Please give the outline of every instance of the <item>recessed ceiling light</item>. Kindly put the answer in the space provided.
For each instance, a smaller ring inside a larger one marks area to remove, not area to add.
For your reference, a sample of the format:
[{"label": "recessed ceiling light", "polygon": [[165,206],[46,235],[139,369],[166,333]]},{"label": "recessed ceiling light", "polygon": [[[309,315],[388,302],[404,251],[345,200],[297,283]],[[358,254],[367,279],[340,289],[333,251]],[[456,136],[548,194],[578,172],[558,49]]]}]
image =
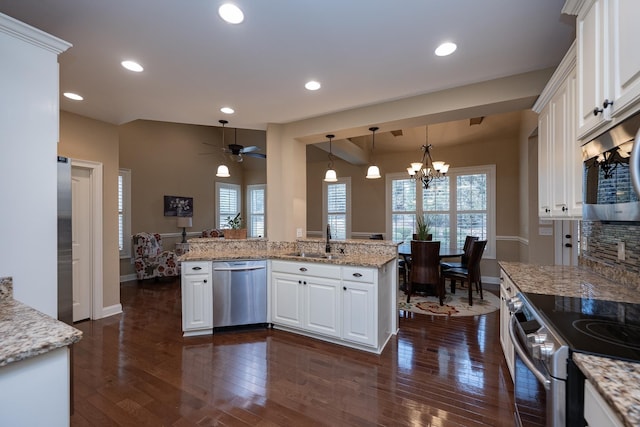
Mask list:
[{"label": "recessed ceiling light", "polygon": [[321,88],[321,84],[319,82],[315,81],[310,81],[305,84],[305,88],[311,91],[313,91],[317,90]]},{"label": "recessed ceiling light", "polygon": [[83,99],[83,97],[75,93],[69,92],[64,92],[63,95],[67,98],[77,101],[82,101]]},{"label": "recessed ceiling light", "polygon": [[134,61],[127,60],[121,62],[121,65],[125,68],[131,71],[136,72],[141,72],[143,71],[143,67],[141,65]]},{"label": "recessed ceiling light", "polygon": [[227,107],[223,107],[219,110],[223,113],[228,114],[233,114],[235,112],[233,108]]},{"label": "recessed ceiling light", "polygon": [[242,11],[235,5],[230,3],[225,3],[219,7],[218,12],[221,18],[227,22],[231,24],[238,24],[244,21],[244,15]]},{"label": "recessed ceiling light", "polygon": [[457,49],[457,45],[455,43],[447,42],[442,44],[436,48],[435,53],[438,56],[447,56],[451,54]]}]

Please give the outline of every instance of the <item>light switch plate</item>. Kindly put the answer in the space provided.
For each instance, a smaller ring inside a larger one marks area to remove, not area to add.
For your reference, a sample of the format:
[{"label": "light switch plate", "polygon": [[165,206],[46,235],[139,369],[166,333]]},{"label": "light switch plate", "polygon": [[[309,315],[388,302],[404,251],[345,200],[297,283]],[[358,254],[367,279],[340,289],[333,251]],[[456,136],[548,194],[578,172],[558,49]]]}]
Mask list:
[{"label": "light switch plate", "polygon": [[296,231],[296,237],[299,238],[303,237],[303,232],[302,228],[297,228]]},{"label": "light switch plate", "polygon": [[625,243],[621,241],[622,242],[618,242],[617,246],[618,256],[618,260],[623,261],[625,260]]}]

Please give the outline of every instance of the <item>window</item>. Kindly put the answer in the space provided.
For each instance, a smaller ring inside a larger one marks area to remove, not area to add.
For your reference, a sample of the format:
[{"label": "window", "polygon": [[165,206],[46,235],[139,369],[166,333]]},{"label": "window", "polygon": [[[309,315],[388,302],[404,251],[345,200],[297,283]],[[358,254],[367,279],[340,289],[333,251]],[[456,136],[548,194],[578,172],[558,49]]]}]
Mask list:
[{"label": "window", "polygon": [[248,185],[247,188],[247,233],[249,237],[265,237],[265,195],[266,187],[263,183],[259,185]]},{"label": "window", "polygon": [[217,228],[227,228],[228,218],[234,218],[237,214],[241,212],[241,190],[239,185],[216,182],[216,208]]},{"label": "window", "polygon": [[349,238],[351,233],[351,200],[350,193],[351,181],[349,177],[344,178],[339,178],[337,182],[333,183],[323,182],[323,230],[326,230],[327,224],[330,226],[333,239],[343,240]]},{"label": "window", "polygon": [[387,174],[388,214],[388,227],[391,231],[392,241],[409,241],[415,230],[415,215],[424,213],[427,217],[434,240],[438,240],[452,247],[463,247],[467,235],[477,236],[482,240],[488,240],[484,257],[495,258],[495,165],[450,169],[446,178],[432,181],[427,191],[420,184],[409,178],[404,174]]},{"label": "window", "polygon": [[118,220],[119,228],[118,232],[119,250],[120,258],[131,258],[131,203],[130,199],[131,189],[131,171],[128,169],[120,169],[118,177]]}]

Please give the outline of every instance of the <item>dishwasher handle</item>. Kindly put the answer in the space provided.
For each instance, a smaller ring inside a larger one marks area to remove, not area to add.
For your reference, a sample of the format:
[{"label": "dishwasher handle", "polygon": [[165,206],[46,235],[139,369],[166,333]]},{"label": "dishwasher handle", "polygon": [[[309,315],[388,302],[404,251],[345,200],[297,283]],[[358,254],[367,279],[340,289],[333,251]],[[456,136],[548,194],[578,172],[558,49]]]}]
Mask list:
[{"label": "dishwasher handle", "polygon": [[214,267],[213,270],[216,271],[248,271],[264,269],[267,268],[263,265],[258,265],[254,266],[249,266],[227,267]]}]

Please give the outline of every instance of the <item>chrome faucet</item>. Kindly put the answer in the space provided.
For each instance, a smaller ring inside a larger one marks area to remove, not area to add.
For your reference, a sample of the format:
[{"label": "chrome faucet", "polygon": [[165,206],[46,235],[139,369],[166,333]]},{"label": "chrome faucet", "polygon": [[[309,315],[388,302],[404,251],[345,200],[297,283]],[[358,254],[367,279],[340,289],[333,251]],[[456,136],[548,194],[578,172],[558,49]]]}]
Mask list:
[{"label": "chrome faucet", "polygon": [[325,251],[326,253],[330,253],[331,251],[330,241],[331,237],[330,225],[328,224],[327,223],[326,238],[326,242]]}]

